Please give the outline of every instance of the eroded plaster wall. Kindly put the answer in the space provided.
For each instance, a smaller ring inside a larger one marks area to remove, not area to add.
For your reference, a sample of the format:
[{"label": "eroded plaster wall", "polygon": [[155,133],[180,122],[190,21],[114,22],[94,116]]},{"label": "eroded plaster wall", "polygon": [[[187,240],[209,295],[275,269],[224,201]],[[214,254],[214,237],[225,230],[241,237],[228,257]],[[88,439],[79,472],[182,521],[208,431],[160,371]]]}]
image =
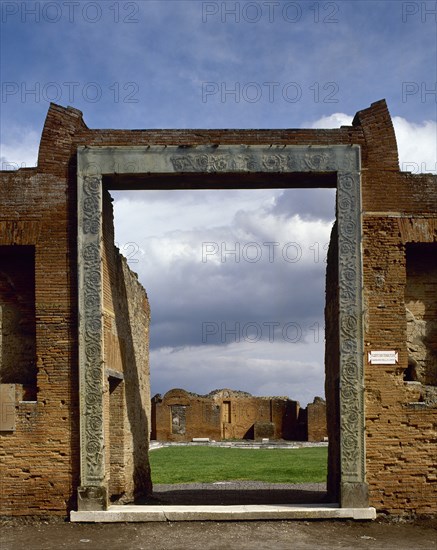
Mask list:
[{"label": "eroded plaster wall", "polygon": [[437,402],[437,243],[408,243],[406,247],[406,270],[405,303],[407,322],[408,369],[404,374],[404,381],[415,381],[425,386],[423,400]]}]

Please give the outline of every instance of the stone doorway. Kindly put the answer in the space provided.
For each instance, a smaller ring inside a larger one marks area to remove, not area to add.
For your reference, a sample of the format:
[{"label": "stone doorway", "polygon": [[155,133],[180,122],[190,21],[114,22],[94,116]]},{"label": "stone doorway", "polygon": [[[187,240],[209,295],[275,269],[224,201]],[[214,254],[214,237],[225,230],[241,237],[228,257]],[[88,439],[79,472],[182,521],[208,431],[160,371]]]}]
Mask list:
[{"label": "stone doorway", "polygon": [[363,377],[361,210],[360,146],[275,146],[267,145],[225,145],[182,147],[172,146],[122,147],[79,147],[78,152],[78,262],[79,284],[79,363],[81,430],[81,492],[88,500],[88,509],[105,509],[107,495],[103,427],[103,372],[103,360],[101,314],[102,308],[101,270],[102,228],[102,185],[109,189],[170,189],[286,187],[337,187],[337,200],[339,316],[338,321],[339,363],[338,392],[339,422],[331,448],[334,459],[340,466],[333,483],[338,487],[341,507],[360,508],[368,506],[367,487],[365,476]]}]

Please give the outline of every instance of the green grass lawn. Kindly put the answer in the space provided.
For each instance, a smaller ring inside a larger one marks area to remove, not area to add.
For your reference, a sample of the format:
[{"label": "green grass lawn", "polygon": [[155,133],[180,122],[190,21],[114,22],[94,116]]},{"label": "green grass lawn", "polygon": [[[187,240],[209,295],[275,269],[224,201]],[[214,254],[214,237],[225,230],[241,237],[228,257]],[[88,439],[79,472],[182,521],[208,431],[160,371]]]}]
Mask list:
[{"label": "green grass lawn", "polygon": [[169,447],[155,450],[150,453],[150,459],[153,483],[159,484],[163,483],[167,484],[243,480],[248,480],[283,483],[325,482],[327,474],[327,447],[321,447],[294,449],[253,449],[219,448],[191,446],[189,447]]}]

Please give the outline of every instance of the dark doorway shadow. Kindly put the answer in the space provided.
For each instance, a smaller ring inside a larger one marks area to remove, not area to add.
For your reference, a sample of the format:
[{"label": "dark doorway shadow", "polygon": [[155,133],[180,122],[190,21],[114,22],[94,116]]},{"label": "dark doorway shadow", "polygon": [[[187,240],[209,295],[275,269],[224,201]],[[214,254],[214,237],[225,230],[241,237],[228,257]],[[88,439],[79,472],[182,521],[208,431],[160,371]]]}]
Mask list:
[{"label": "dark doorway shadow", "polygon": [[329,502],[325,483],[283,484],[256,482],[220,482],[213,483],[162,485],[154,484],[154,502],[164,505],[237,505],[288,504],[313,504]]}]

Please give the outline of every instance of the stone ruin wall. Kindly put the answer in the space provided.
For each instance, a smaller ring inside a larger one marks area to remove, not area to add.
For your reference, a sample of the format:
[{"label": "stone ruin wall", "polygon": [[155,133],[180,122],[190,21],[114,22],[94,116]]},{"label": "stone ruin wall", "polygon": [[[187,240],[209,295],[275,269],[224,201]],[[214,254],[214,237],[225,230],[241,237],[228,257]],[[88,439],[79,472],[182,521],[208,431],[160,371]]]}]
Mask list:
[{"label": "stone ruin wall", "polygon": [[106,190],[103,196],[103,295],[104,357],[106,372],[106,380],[104,392],[105,440],[109,450],[106,454],[106,470],[108,477],[110,498],[129,501],[151,493],[151,479],[148,453],[151,424],[149,345],[150,308],[146,292],[139,282],[136,274],[131,271],[125,259],[114,244],[114,229],[112,199]]},{"label": "stone ruin wall", "polygon": [[197,395],[181,389],[172,389],[163,396],[157,395],[152,399],[152,438],[161,441],[187,442],[199,437],[207,438],[217,441],[232,439],[260,439],[264,438],[275,439],[322,441],[326,436],[325,402],[319,398],[312,404],[307,405],[311,421],[302,427],[301,422],[302,412],[308,413],[306,409],[301,409],[298,402],[291,400],[286,397],[257,397],[244,392],[232,390],[216,390],[207,395]]},{"label": "stone ruin wall", "polygon": [[[427,317],[434,303],[411,295],[422,276],[408,269],[408,250],[412,244],[437,242],[437,177],[429,175],[414,175],[400,172],[393,127],[384,101],[357,113],[352,126],[333,130],[151,130],[137,131],[88,129],[77,109],[50,105],[41,140],[37,168],[0,173],[0,246],[29,246],[35,249],[35,335],[36,381],[17,376],[12,403],[2,401],[2,420],[12,414],[15,422],[15,431],[0,431],[0,513],[5,514],[65,514],[75,506],[76,490],[79,484],[79,429],[77,343],[76,152],[79,145],[123,146],[141,145],[258,144],[311,145],[356,144],[361,146],[362,166],[364,318],[366,466],[370,505],[393,514],[417,513],[432,514],[437,510],[436,409],[433,399],[432,371],[423,378],[423,355],[433,357],[434,344],[433,329]],[[333,473],[340,457],[337,372],[338,356],[336,269],[328,261],[327,312],[327,412],[330,443],[330,468]],[[368,365],[366,352],[380,349],[398,351],[399,361],[397,365]],[[426,286],[432,285],[432,269],[427,266]],[[423,320],[427,323],[426,340],[423,336]],[[37,388],[36,399],[28,397]],[[105,319],[107,334],[110,320]],[[334,482],[338,490],[338,475]]]},{"label": "stone ruin wall", "polygon": [[310,442],[317,442],[324,441],[328,436],[327,431],[326,408],[326,404],[325,400],[319,397],[315,397],[313,403],[309,403],[306,408],[307,412],[307,427],[306,440]]}]

